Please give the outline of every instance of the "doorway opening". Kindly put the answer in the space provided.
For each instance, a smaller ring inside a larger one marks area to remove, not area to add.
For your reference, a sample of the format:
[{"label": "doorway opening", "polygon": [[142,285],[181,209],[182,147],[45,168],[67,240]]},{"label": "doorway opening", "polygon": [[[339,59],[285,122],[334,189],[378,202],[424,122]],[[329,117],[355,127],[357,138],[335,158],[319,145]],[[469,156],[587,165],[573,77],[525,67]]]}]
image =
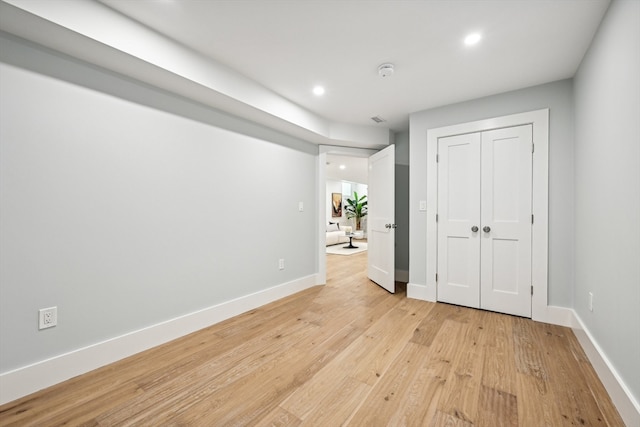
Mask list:
[{"label": "doorway opening", "polygon": [[[396,293],[395,268],[395,231],[398,226],[395,222],[395,184],[396,179],[395,146],[392,145],[381,150],[375,150],[328,146],[320,146],[318,169],[318,260],[318,284],[328,284],[327,247],[336,244],[327,239],[328,227],[335,231],[338,225],[347,227],[349,232],[354,232],[349,241],[339,242],[355,253],[358,249],[351,246],[367,246],[367,250],[360,254],[351,253],[344,258],[360,257],[366,263],[366,267],[358,266],[357,262],[341,263],[340,274],[362,274],[368,280],[392,293]],[[361,219],[359,228],[354,217],[346,218],[345,200],[350,199],[354,200],[357,192],[358,199],[362,199],[366,190],[368,207],[366,217]],[[349,170],[347,161],[362,161],[361,170],[366,170],[358,177],[337,175],[327,169],[332,166],[339,171]],[[399,287],[403,295],[407,295],[404,281]],[[353,266],[352,272],[343,266]]]},{"label": "doorway opening", "polygon": [[350,155],[327,153],[325,163],[325,190],[324,195],[326,202],[324,219],[326,226],[325,254],[327,262],[327,283],[337,278],[336,276],[366,274],[367,261],[368,167],[368,155]]}]

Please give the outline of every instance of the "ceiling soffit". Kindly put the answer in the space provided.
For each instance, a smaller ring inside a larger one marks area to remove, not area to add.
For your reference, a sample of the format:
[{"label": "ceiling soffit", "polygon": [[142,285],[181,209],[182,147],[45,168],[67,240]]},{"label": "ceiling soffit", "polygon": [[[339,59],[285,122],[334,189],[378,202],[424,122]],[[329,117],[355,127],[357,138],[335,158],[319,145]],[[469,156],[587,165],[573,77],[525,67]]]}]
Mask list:
[{"label": "ceiling soffit", "polygon": [[9,33],[90,63],[172,92],[316,144],[337,145],[366,148],[382,148],[391,142],[392,134],[388,128],[333,122],[309,111],[223,65],[145,27],[97,2],[83,2],[6,0],[0,3],[0,29]]}]

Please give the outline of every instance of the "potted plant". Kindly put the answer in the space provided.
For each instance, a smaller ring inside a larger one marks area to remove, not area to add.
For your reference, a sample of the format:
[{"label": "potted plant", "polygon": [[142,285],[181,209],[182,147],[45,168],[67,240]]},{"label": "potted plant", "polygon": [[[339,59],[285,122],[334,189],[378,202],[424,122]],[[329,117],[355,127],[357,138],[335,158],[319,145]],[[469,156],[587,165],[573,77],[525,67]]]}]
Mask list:
[{"label": "potted plant", "polygon": [[356,226],[356,230],[361,230],[361,219],[367,215],[367,206],[366,195],[359,197],[356,191],[353,194],[353,199],[347,197],[347,203],[345,206],[346,215],[348,219],[355,218]]}]

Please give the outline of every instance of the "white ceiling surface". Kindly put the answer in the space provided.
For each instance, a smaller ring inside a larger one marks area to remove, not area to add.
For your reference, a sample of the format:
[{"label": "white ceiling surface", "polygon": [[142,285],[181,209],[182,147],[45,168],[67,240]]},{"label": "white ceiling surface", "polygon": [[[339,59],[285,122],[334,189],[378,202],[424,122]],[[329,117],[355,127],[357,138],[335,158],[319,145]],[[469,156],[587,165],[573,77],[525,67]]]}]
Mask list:
[{"label": "white ceiling surface", "polygon": [[[376,0],[241,0],[0,0],[0,29],[80,59],[317,144],[380,149],[391,141],[389,131],[407,131],[409,113],[566,78],[573,77],[609,4],[609,0]],[[392,61],[397,69],[392,77],[382,78],[376,73],[379,64]],[[465,47],[462,40],[471,31],[481,32],[484,38],[473,48]],[[315,84],[323,84],[328,92],[321,98],[310,93]],[[369,118],[379,116],[388,121],[376,125]]]},{"label": "white ceiling surface", "polygon": [[[326,176],[328,180],[345,181],[366,184],[368,183],[368,158],[327,154]],[[344,165],[345,169],[340,169],[340,165]]]},{"label": "white ceiling surface", "polygon": [[[108,6],[226,65],[299,105],[332,121],[372,126],[371,116],[380,116],[388,121],[383,125],[395,131],[407,130],[409,113],[452,103],[571,77],[576,71],[609,4],[609,0],[529,0],[379,1],[247,0],[243,1],[125,0],[101,0]],[[469,32],[481,32],[484,38],[472,49],[464,46],[463,39]],[[396,70],[392,77],[382,79],[377,72],[378,65],[387,62],[395,64]],[[321,99],[312,95],[311,88],[317,84],[325,85],[327,92]]]}]

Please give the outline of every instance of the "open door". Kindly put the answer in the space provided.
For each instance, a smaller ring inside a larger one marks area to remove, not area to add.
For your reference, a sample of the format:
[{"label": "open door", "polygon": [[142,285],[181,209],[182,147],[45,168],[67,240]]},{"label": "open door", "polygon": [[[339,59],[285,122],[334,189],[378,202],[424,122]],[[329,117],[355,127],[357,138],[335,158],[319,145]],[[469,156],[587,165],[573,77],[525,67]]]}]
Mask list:
[{"label": "open door", "polygon": [[369,157],[368,208],[368,277],[373,281],[391,293],[395,293],[395,185],[395,146],[392,145]]}]

